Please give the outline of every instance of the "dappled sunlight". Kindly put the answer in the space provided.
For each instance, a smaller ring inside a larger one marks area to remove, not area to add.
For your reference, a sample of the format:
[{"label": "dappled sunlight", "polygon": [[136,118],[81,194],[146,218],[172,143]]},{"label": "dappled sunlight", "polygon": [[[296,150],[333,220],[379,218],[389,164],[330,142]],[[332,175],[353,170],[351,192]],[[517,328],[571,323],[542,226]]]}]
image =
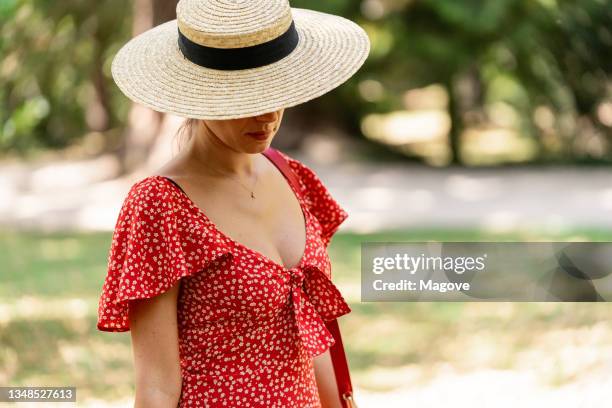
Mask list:
[{"label": "dappled sunlight", "polygon": [[[445,87],[435,83],[419,88],[415,88],[404,91],[402,99],[405,109],[381,113],[370,113],[361,118],[361,129],[364,136],[374,141],[391,147],[400,152],[419,157],[431,166],[443,166],[450,163],[451,155],[449,144],[451,133],[451,117],[449,113],[449,94]],[[494,100],[484,104],[480,110],[466,111],[463,118],[455,117],[458,123],[462,123],[462,129],[456,129],[458,149],[456,153],[460,156],[463,164],[478,166],[504,163],[527,162],[536,158],[539,153],[538,143],[535,138],[525,134],[521,112],[514,106],[505,100]],[[534,109],[533,120],[542,132],[543,145],[555,149],[554,143],[558,138],[554,128],[555,120],[554,113],[546,106],[539,106]],[[372,102],[383,101],[389,92],[380,80],[366,79],[359,83],[358,89],[363,99]],[[501,93],[513,93],[516,85],[507,77],[501,76],[495,83]],[[601,145],[597,151],[591,153],[602,156],[604,147],[600,138],[593,136],[588,143],[592,144],[596,142]],[[602,104],[599,111],[604,120],[609,116],[607,105]]]},{"label": "dappled sunlight", "polygon": [[[476,226],[492,231],[504,231],[514,228],[534,227],[560,229],[578,225],[589,226],[612,225],[612,195],[609,184],[609,173],[598,168],[556,167],[552,168],[476,169],[462,168],[434,169],[411,163],[392,163],[366,164],[352,161],[348,156],[344,140],[326,138],[321,134],[305,144],[304,155],[312,159],[312,167],[334,196],[350,215],[342,227],[345,231],[368,232],[395,227],[440,226]],[[122,202],[131,184],[148,174],[140,171],[118,179],[93,181],[88,186],[82,186],[76,181],[75,187],[47,188],[20,191],[14,180],[0,183],[0,196],[9,197],[10,204],[0,204],[0,223],[17,228],[33,228],[45,231],[68,229],[87,231],[112,231]]]},{"label": "dappled sunlight", "polygon": [[316,161],[316,163],[331,165],[340,163],[343,155],[350,153],[350,149],[347,149],[342,138],[335,135],[330,135],[328,131],[324,133],[310,133],[303,143],[303,151],[305,155]]},{"label": "dappled sunlight", "polygon": [[422,376],[422,368],[415,364],[410,364],[405,366],[395,367],[374,367],[366,371],[359,376],[359,380],[363,382],[363,389],[376,390],[381,391],[385,390],[391,394],[398,389],[404,389],[407,384],[418,384]]},{"label": "dappled sunlight", "polygon": [[488,214],[483,214],[482,219],[480,222],[480,226],[488,231],[495,232],[501,232],[514,230],[518,227],[521,216],[516,211],[508,210],[494,210],[487,213]]},{"label": "dappled sunlight", "polygon": [[474,165],[493,164],[501,162],[524,162],[534,158],[537,152],[537,144],[533,139],[522,137],[519,132],[508,128],[485,127],[481,129],[475,128],[467,129],[463,135],[464,146],[461,152],[466,164]]},{"label": "dappled sunlight", "polygon": [[597,108],[597,113],[599,121],[609,127],[612,127],[612,101],[608,100],[599,104]]},{"label": "dappled sunlight", "polygon": [[89,408],[122,408],[130,406],[133,406],[134,402],[134,398],[125,398],[114,401],[105,400],[96,398],[85,398],[83,401],[83,406]]},{"label": "dappled sunlight", "polygon": [[602,321],[586,327],[570,328],[555,328],[535,336],[532,346],[517,356],[515,364],[518,369],[533,370],[542,378],[547,380],[551,386],[558,386],[573,382],[600,382],[603,378],[607,378],[612,369],[612,327],[609,322]]},{"label": "dappled sunlight", "polygon": [[[410,337],[413,343],[416,334],[412,336],[410,335],[419,328],[417,327],[410,327],[398,322],[397,317],[383,314],[374,319],[370,318],[367,319],[367,325],[357,329],[351,342],[351,347],[356,353],[371,354],[380,354],[380,357],[384,357],[387,363],[393,363],[394,358],[393,356],[397,353],[403,354],[409,351],[406,343],[397,340]],[[384,353],[379,352],[384,349]],[[376,339],[373,337],[374,332]]]},{"label": "dappled sunlight", "polygon": [[0,326],[7,325],[12,321],[25,320],[31,321],[59,319],[71,319],[71,321],[77,321],[89,316],[94,316],[97,308],[96,299],[92,298],[87,300],[80,298],[61,298],[47,299],[34,296],[22,296],[12,301],[4,301],[0,303]]},{"label": "dappled sunlight", "polygon": [[370,114],[363,119],[362,126],[363,133],[369,138],[392,145],[401,145],[409,143],[432,141],[444,138],[449,129],[450,123],[447,112],[435,110],[424,110],[422,111],[401,111],[384,114]]},{"label": "dappled sunlight", "polygon": [[[133,382],[132,349],[129,340],[129,334],[112,336],[95,331],[95,313],[74,312],[84,306],[75,300],[41,299],[35,302],[31,300],[15,302],[10,308],[2,304],[2,316],[6,311],[9,317],[0,322],[2,347],[0,351],[0,383],[29,386],[50,385],[76,386],[79,406],[118,406],[111,401],[121,398],[126,401],[125,397],[133,394]],[[100,398],[97,403],[91,397],[104,395],[104,404]],[[46,311],[40,306],[45,306],[53,312]]]},{"label": "dappled sunlight", "polygon": [[[375,176],[366,176],[360,187],[353,188],[347,193],[348,197],[341,201],[345,203],[351,214],[346,223],[348,228],[359,233],[367,233],[377,231],[385,228],[387,223],[391,221],[392,217],[399,217],[401,211],[401,216],[408,219],[417,220],[423,214],[430,213],[436,205],[435,193],[425,188],[416,188],[406,189],[399,186],[376,186],[384,182],[378,183]],[[360,210],[351,209],[352,205],[358,205]],[[389,184],[393,180],[388,179],[385,184]]]},{"label": "dappled sunlight", "polygon": [[91,351],[89,348],[82,344],[76,344],[65,341],[59,341],[58,344],[58,352],[64,363],[66,370],[72,370],[76,367],[81,364],[89,364],[91,359],[90,355]]},{"label": "dappled sunlight", "polygon": [[32,170],[26,182],[29,190],[34,193],[38,192],[53,191],[60,189],[64,189],[85,187],[93,182],[107,180],[115,177],[118,173],[119,167],[119,163],[116,156],[112,155],[102,155],[93,159],[77,161],[53,162]]},{"label": "dappled sunlight", "polygon": [[[603,208],[607,210],[612,211],[612,188],[608,188],[601,191],[599,195],[600,195],[600,200],[598,200],[598,201]],[[598,203],[593,203],[596,204]]]},{"label": "dappled sunlight", "polygon": [[367,101],[374,102],[380,101],[384,96],[385,90],[381,82],[373,79],[367,79],[362,81],[358,85],[358,90],[362,98]]},{"label": "dappled sunlight", "polygon": [[[264,96],[291,103],[272,146],[310,167],[348,215],[329,245],[331,277],[353,312],[338,318],[359,408],[602,408],[612,405],[612,305],[605,302],[477,302],[462,291],[455,302],[427,302],[427,293],[414,302],[361,302],[361,247],[368,242],[429,242],[429,247],[442,248],[442,242],[502,242],[612,241],[612,107],[611,86],[612,16],[608,1],[428,1],[400,0],[321,1],[291,0],[291,6],[333,13],[359,25],[369,37],[370,50],[361,67],[332,87],[325,87],[322,76],[306,86],[312,98],[293,99],[271,86],[258,102],[270,107]],[[198,109],[195,104],[220,95],[238,101],[238,84],[227,79],[197,96],[187,86],[148,90],[146,105],[119,89],[113,58],[130,37],[176,18],[176,1],[70,1],[0,0],[0,55],[0,303],[0,385],[45,386],[76,386],[78,407],[114,408],[134,406],[135,375],[131,332],[111,333],[98,331],[96,321],[113,235],[124,200],[133,184],[164,169],[193,171],[193,181],[213,179],[212,164],[224,162],[219,157],[207,162],[188,154],[170,164],[188,139],[177,133],[186,118],[150,108],[158,97],[182,91],[192,106],[182,112],[191,117],[226,117],[221,106]],[[567,253],[568,263],[591,280],[557,279],[567,265],[550,257],[533,267],[524,267],[521,257],[510,258],[516,269],[493,280],[503,293],[547,291],[547,299],[559,299],[566,286],[586,284],[598,294],[611,293],[612,275],[606,275],[611,257],[595,251],[581,257]],[[220,129],[217,139],[209,132],[192,134],[222,146],[241,139]],[[220,170],[212,194],[230,191],[242,177],[223,183]],[[271,186],[259,165],[258,198]],[[66,407],[65,403],[20,403],[19,407]],[[322,228],[335,222],[312,210]],[[257,201],[248,200],[239,206],[257,213]],[[237,10],[250,2],[233,0],[231,8]],[[308,194],[308,205],[318,204],[319,195]],[[165,106],[173,109],[182,104],[176,97]],[[195,79],[197,75],[178,73],[173,78]],[[196,322],[193,333],[209,331]],[[288,69],[289,79],[298,83],[295,72]],[[238,404],[234,395],[224,404]]]},{"label": "dappled sunlight", "polygon": [[[515,210],[499,210],[497,211],[491,211],[483,215],[482,219],[479,223],[480,227],[487,231],[494,232],[505,232],[529,227],[534,221],[522,213]],[[571,228],[574,225],[563,214],[556,212],[551,212],[539,215],[538,222],[539,226],[544,229],[560,231]]]},{"label": "dappled sunlight", "polygon": [[[448,100],[448,94],[445,88],[438,84],[431,84],[425,87],[410,89],[403,92],[402,99],[405,109],[382,113],[371,113],[363,117],[361,121],[361,128],[363,135],[373,141],[393,147],[400,152],[421,157],[429,164],[435,166],[445,165],[449,162],[450,152],[448,142],[451,123],[447,108]],[[360,82],[359,87],[360,94],[365,100],[374,101],[381,99],[385,96],[385,89],[379,81],[369,79]]]},{"label": "dappled sunlight", "polygon": [[13,203],[14,203],[18,195],[17,188],[11,180],[6,176],[2,176],[2,172],[0,172],[0,215],[4,212],[8,213],[13,207]]},{"label": "dappled sunlight", "polygon": [[491,232],[509,231],[515,229],[538,228],[545,230],[560,231],[579,226],[605,227],[612,224],[612,198],[608,173],[597,168],[583,168],[565,167],[530,169],[517,168],[509,170],[497,169],[461,169],[435,170],[412,164],[390,164],[360,168],[352,167],[341,172],[325,173],[324,180],[333,194],[350,215],[341,228],[345,230],[365,233],[402,226],[409,227],[462,227],[477,226]]},{"label": "dappled sunlight", "polygon": [[371,211],[360,210],[359,212],[352,212],[350,221],[345,221],[345,226],[347,229],[349,228],[357,233],[371,233],[379,230],[385,224],[377,212]]},{"label": "dappled sunlight", "polygon": [[[484,406],[502,406],[501,400],[527,407],[554,406],[573,408],[585,399],[577,397],[588,392],[593,401],[604,398],[604,390],[611,385],[608,374],[612,368],[612,325],[608,323],[611,309],[607,303],[420,302],[360,302],[359,251],[357,243],[368,239],[361,236],[340,234],[332,241],[333,276],[353,312],[339,319],[360,407],[366,408],[419,406],[437,408],[445,404],[460,407],[473,407],[474,397]],[[97,287],[81,287],[82,297],[62,297],[24,296],[0,301],[0,331],[3,335],[1,379],[5,382],[19,381],[25,384],[72,384],[78,387],[79,407],[118,407],[131,403],[134,390],[130,333],[114,334],[95,332],[95,320]],[[34,246],[37,256],[49,256],[57,262],[68,259],[90,258],[89,253],[74,248],[74,237],[41,237]],[[98,268],[103,271],[105,257],[100,257]],[[87,276],[93,279],[95,269],[88,269]],[[85,245],[91,239],[82,235]]]},{"label": "dappled sunlight", "polygon": [[388,209],[394,205],[394,192],[388,188],[374,187],[374,186],[360,189],[354,193],[355,197],[366,209],[375,211],[378,210]]},{"label": "dappled sunlight", "polygon": [[109,225],[114,225],[117,220],[117,216],[119,212],[121,203],[119,201],[119,205],[110,206],[106,204],[101,203],[97,205],[93,204],[83,207],[74,214],[74,219],[80,230],[95,231],[102,231],[107,230]]},{"label": "dappled sunlight", "polygon": [[[351,335],[352,364],[361,401],[365,407],[388,406],[393,407],[417,406],[438,407],[452,402],[451,406],[472,407],[476,397],[480,406],[509,406],[518,403],[526,407],[555,406],[568,407],[596,405],[579,405],[587,401],[603,403],[610,385],[609,373],[612,368],[612,327],[606,319],[610,312],[610,306],[606,304],[473,302],[448,304],[459,309],[455,317],[448,321],[439,314],[442,310],[433,303],[384,305],[376,309],[376,314],[362,313],[360,321],[347,321],[344,326]],[[361,359],[379,361],[376,365],[360,364]],[[590,393],[590,400],[584,399],[585,393]]]},{"label": "dappled sunlight", "polygon": [[350,281],[352,282],[345,281],[341,281],[335,280],[337,286],[340,290],[343,296],[347,302],[352,303],[356,303],[360,302],[361,298],[361,286],[359,282]]},{"label": "dappled sunlight", "polygon": [[500,177],[490,177],[478,175],[470,176],[466,174],[452,174],[447,177],[445,184],[445,190],[452,196],[464,201],[477,201],[484,200],[496,197],[502,194],[502,181]]},{"label": "dappled sunlight", "polygon": [[94,179],[88,186],[59,187],[55,189],[50,187],[36,191],[32,190],[15,196],[11,205],[11,210],[0,221],[14,227],[36,229],[42,231],[73,229],[85,231],[109,231],[114,227],[121,204],[131,184],[137,181],[141,174],[136,174],[129,178],[95,182]]},{"label": "dappled sunlight", "polygon": [[433,83],[426,86],[409,89],[403,92],[402,99],[405,108],[409,110],[430,109],[435,109],[439,110],[448,108],[449,96],[447,89],[441,84],[437,83]]},{"label": "dappled sunlight", "polygon": [[609,391],[612,381],[606,376],[599,381],[579,385],[571,384],[556,388],[550,388],[540,382],[536,375],[530,372],[488,369],[475,370],[467,373],[459,372],[448,366],[440,365],[440,374],[431,381],[423,385],[409,385],[390,393],[377,393],[359,389],[355,397],[363,402],[360,406],[375,408],[381,406],[392,408],[416,406],[426,408],[437,408],[443,406],[449,406],[461,408],[473,408],[476,400],[478,406],[486,407],[507,408],[523,407],[527,408],[554,407],[570,408],[581,407],[606,407],[609,403]]}]

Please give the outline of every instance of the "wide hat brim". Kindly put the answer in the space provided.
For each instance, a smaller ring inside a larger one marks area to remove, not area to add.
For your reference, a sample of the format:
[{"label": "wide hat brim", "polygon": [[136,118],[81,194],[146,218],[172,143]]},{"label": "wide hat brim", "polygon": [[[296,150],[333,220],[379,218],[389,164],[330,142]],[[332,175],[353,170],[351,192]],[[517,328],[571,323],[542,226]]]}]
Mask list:
[{"label": "wide hat brim", "polygon": [[178,47],[178,29],[176,20],[169,21],[153,28],[133,38],[119,50],[112,63],[111,70],[113,78],[123,93],[132,100],[157,111],[198,119],[229,119],[253,116],[297,105],[323,95],[346,81],[361,67],[370,50],[370,43],[367,35],[361,27],[348,19],[338,16],[306,9],[291,8],[294,23],[299,36],[299,41],[295,49],[287,56],[273,63],[259,67],[232,71],[212,69],[200,66],[185,58]]}]

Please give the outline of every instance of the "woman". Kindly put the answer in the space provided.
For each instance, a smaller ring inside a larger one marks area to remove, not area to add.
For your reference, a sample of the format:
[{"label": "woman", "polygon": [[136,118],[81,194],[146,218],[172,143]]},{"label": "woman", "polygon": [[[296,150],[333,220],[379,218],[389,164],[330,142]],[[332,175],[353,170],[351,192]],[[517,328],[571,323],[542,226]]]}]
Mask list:
[{"label": "woman", "polygon": [[[309,167],[269,146],[282,121],[284,109],[319,96],[344,82],[361,66],[369,51],[368,37],[356,24],[337,16],[296,8],[281,0],[249,2],[181,0],[177,7],[177,20],[165,23],[131,40],[118,53],[113,62],[112,75],[122,91],[133,100],[157,110],[184,116],[190,136],[188,147],[155,173],[132,185],[119,214],[108,259],[109,263],[98,310],[98,329],[105,331],[131,331],[136,373],[136,407],[340,407],[340,402],[328,350],[335,340],[324,324],[351,311],[331,279],[331,267],[326,249],[332,236],[347,216]],[[279,167],[278,160],[284,160],[288,168]]]}]

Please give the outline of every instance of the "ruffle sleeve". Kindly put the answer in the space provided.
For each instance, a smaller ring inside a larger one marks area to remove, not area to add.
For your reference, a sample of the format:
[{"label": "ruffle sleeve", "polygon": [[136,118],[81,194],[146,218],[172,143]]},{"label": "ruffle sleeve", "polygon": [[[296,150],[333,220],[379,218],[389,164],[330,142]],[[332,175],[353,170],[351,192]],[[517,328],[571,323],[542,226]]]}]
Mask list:
[{"label": "ruffle sleeve", "polygon": [[130,330],[128,315],[129,300],[151,298],[164,292],[173,286],[183,277],[197,273],[210,262],[226,254],[231,253],[227,247],[204,234],[200,234],[200,240],[185,235],[185,227],[170,190],[159,179],[147,178],[134,184],[129,191],[120,210],[113,234],[111,246],[108,255],[108,267],[99,301],[97,328],[102,331],[121,332]]},{"label": "ruffle sleeve", "polygon": [[311,168],[299,161],[282,152],[280,152],[287,160],[293,170],[297,173],[302,189],[303,196],[305,197],[309,210],[317,219],[321,227],[321,238],[326,247],[328,246],[332,237],[337,231],[339,227],[347,218],[348,214],[333,197],[321,180]]}]

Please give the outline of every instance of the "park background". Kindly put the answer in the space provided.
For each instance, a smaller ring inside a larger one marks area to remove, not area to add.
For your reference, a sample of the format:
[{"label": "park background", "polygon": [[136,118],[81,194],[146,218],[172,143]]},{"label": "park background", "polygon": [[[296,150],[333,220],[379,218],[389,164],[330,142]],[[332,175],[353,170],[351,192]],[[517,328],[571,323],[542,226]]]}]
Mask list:
[{"label": "park background", "polygon": [[[334,278],[354,311],[340,320],[358,399],[363,407],[518,406],[605,407],[612,393],[612,308],[605,303],[360,303],[360,243],[366,241],[529,241],[612,241],[612,80],[612,3],[607,0],[316,0],[294,1],[290,5],[341,15],[360,24],[370,36],[372,50],[362,69],[341,87],[311,102],[289,109],[273,144],[312,167],[350,215],[330,244]],[[97,302],[103,280],[111,235],[121,202],[132,183],[152,172],[178,150],[175,133],[182,120],[131,103],[116,89],[109,72],[113,55],[132,36],[175,17],[173,0],[94,1],[0,0],[0,385],[77,385],[79,406],[130,406],[133,383],[129,334],[102,333],[95,329]]]}]

